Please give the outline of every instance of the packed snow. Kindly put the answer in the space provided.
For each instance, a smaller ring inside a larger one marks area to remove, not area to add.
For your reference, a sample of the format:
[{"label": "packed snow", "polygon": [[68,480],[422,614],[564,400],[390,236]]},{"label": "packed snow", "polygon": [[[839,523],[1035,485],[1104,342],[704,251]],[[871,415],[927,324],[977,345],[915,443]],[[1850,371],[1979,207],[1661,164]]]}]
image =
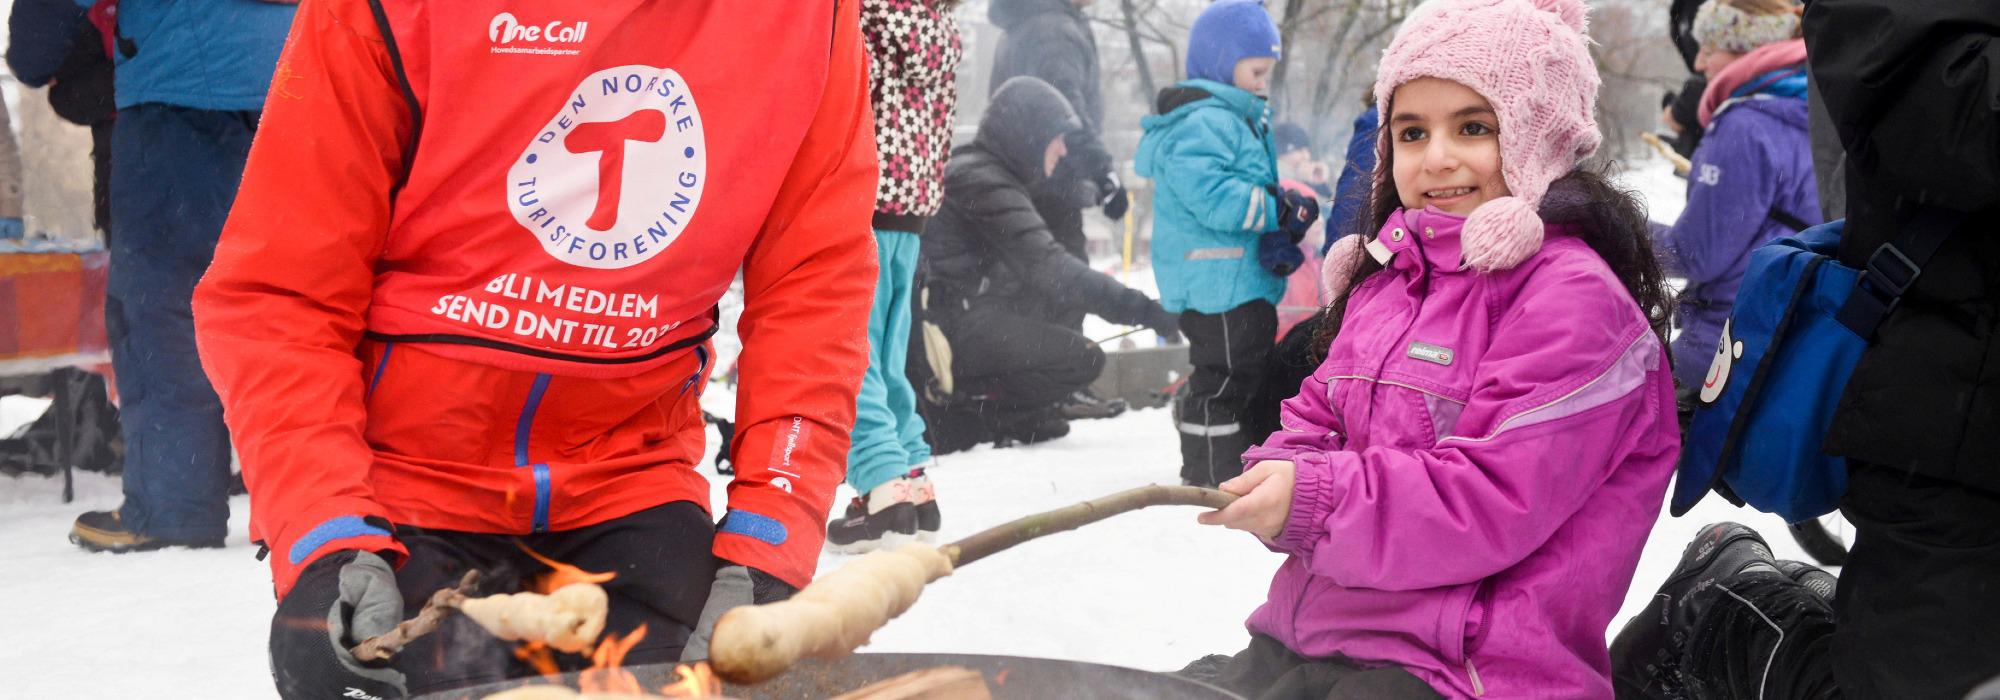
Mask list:
[{"label": "packed snow", "polygon": [[[231,534],[226,549],[113,555],[84,553],[65,540],[71,520],[85,510],[115,508],[121,499],[117,478],[79,472],[75,503],[60,503],[61,479],[44,477],[0,478],[0,671],[8,678],[10,698],[272,698],[265,647],[273,604],[268,572],[246,537],[248,499],[232,498]],[[1282,560],[1247,534],[1197,525],[1193,508],[1159,508],[1127,515],[1032,542],[991,557],[931,586],[915,607],[880,631],[865,650],[989,653],[1079,660],[1168,671],[1206,654],[1236,652],[1249,641],[1241,622],[1262,602],[1270,576]],[[1145,484],[1176,481],[1178,442],[1164,408],[1077,423],[1068,437],[1050,443],[999,450],[986,447],[938,458],[930,470],[939,492],[945,542],[1018,517]],[[1642,606],[1673,567],[1683,546],[1703,524],[1734,519],[1762,530],[1780,558],[1803,558],[1777,518],[1708,499],[1686,518],[1661,517],[1646,548],[1618,623]],[[1652,201],[1654,218],[1669,222],[1680,206],[1680,184],[1655,161],[1644,161],[1625,180]],[[47,402],[25,397],[0,397],[0,435],[34,418]],[[703,402],[720,415],[733,414],[729,389],[718,381]],[[849,557],[822,555],[822,572],[840,566]],[[723,504],[726,479],[715,478],[712,502]],[[1138,272],[1132,282],[1149,287],[1149,275]]]}]

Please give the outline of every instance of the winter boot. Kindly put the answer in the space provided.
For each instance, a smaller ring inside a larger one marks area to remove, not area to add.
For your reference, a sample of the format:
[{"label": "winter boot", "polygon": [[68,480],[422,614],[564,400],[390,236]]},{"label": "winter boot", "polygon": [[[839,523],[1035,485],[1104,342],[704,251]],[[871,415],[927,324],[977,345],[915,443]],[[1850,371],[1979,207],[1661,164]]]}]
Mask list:
[{"label": "winter boot", "polygon": [[1105,399],[1098,397],[1090,389],[1086,388],[1072,393],[1061,401],[1059,409],[1063,417],[1070,420],[1109,418],[1117,416],[1128,410],[1127,402],[1120,398]]},{"label": "winter boot", "polygon": [[913,485],[912,499],[917,515],[917,540],[926,544],[934,544],[941,526],[941,514],[935,498],[934,486],[922,467],[912,470],[908,476]]},{"label": "winter boot", "polygon": [[154,550],[171,547],[184,547],[202,549],[223,547],[223,539],[185,541],[151,537],[125,528],[118,510],[87,512],[76,519],[69,537],[71,542],[89,551],[119,553]]},{"label": "winter boot", "polygon": [[1837,578],[1832,574],[1814,565],[1800,561],[1784,560],[1776,563],[1778,570],[1805,587],[1818,597],[1830,603],[1833,599],[1837,584]]},{"label": "winter boot", "polygon": [[1679,563],[1652,599],[1619,633],[1609,648],[1617,699],[1679,700],[1689,697],[1681,670],[1683,656],[1696,625],[1718,596],[1717,582],[1748,572],[1777,572],[1777,565],[1766,542],[1751,528],[1729,521],[1706,526],[1686,547]]},{"label": "winter boot", "polygon": [[915,485],[908,477],[898,477],[853,500],[842,518],[829,525],[825,548],[834,553],[855,554],[896,547],[914,541],[917,533],[917,509],[913,501]]},{"label": "winter boot", "polygon": [[1057,408],[1050,408],[1016,412],[995,416],[992,420],[992,429],[995,436],[994,445],[998,448],[1038,443],[1066,436],[1070,430],[1068,422]]}]

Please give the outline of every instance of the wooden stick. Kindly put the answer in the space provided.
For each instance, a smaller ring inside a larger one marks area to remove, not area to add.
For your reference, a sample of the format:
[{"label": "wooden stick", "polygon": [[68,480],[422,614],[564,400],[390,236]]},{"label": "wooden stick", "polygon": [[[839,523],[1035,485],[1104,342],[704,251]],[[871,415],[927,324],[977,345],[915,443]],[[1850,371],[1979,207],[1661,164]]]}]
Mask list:
[{"label": "wooden stick", "polygon": [[1236,500],[1237,496],[1216,490],[1189,486],[1156,484],[1132,489],[1065,507],[1021,518],[980,532],[939,548],[951,561],[955,568],[964,566],[1006,549],[1043,536],[1075,529],[1119,514],[1153,506],[1180,505],[1221,509]]},{"label": "wooden stick", "polygon": [[1151,485],[1008,522],[937,549],[915,544],[871,553],[812,582],[788,601],[734,608],[718,619],[710,644],[710,663],[715,672],[729,682],[748,685],[773,678],[804,657],[840,658],[867,642],[872,633],[912,606],[928,583],[948,575],[955,569],[1036,538],[1080,527],[1118,514],[1156,505],[1190,505],[1221,509],[1238,498],[1234,495],[1197,487]]},{"label": "wooden stick", "polygon": [[1640,139],[1651,146],[1661,155],[1672,164],[1677,174],[1685,177],[1691,173],[1691,162],[1686,158],[1678,154],[1657,135],[1651,132],[1640,132]]},{"label": "wooden stick", "polygon": [[442,589],[433,594],[417,616],[400,623],[389,632],[364,640],[350,650],[355,658],[364,663],[391,659],[407,644],[417,638],[433,632],[448,614],[456,610],[480,579],[477,571],[467,571],[457,587]]}]

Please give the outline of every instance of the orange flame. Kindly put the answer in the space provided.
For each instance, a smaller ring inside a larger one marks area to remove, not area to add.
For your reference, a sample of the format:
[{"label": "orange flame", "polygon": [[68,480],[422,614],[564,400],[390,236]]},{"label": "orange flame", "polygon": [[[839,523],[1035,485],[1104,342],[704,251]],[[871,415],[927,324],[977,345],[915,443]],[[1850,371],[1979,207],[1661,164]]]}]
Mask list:
[{"label": "orange flame", "polygon": [[556,663],[553,652],[544,643],[536,642],[526,642],[515,648],[513,652],[518,659],[536,669],[539,674],[552,679],[562,674]]},{"label": "orange flame", "polygon": [[646,626],[642,624],[623,638],[608,634],[591,653],[592,665],[578,676],[580,690],[586,693],[631,694],[644,694],[644,689],[634,675],[622,668],[624,656],[646,635]]},{"label": "orange flame", "polygon": [[723,688],[721,681],[712,671],[705,660],[691,665],[681,664],[676,666],[677,681],[661,688],[660,695],[669,698],[705,698],[721,696]]},{"label": "orange flame", "polygon": [[549,567],[552,571],[538,575],[534,588],[539,593],[548,594],[566,585],[573,583],[594,583],[601,584],[616,578],[614,573],[591,573],[574,566],[553,560],[534,551],[525,545],[517,541],[517,546],[530,556]]}]

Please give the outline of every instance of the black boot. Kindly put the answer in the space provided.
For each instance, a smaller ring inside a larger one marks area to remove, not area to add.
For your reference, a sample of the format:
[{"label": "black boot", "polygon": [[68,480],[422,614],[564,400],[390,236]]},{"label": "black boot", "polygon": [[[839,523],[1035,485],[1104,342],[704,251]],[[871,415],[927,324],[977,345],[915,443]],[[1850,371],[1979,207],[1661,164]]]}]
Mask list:
[{"label": "black boot", "polygon": [[1764,540],[1750,527],[1724,521],[1707,526],[1687,545],[1678,565],[1646,607],[1627,623],[1610,646],[1614,686],[1619,699],[1679,700],[1689,697],[1681,669],[1682,659],[1696,625],[1721,592],[1715,587],[1719,581],[1747,572],[1762,571],[1777,572],[1777,564]]},{"label": "black boot", "polygon": [[1832,574],[1814,565],[1802,561],[1784,560],[1777,563],[1778,570],[1794,581],[1800,584],[1817,596],[1829,603],[1833,600],[1837,585],[1837,578]]},{"label": "black boot", "polygon": [[1003,413],[995,416],[991,420],[995,448],[1001,448],[1038,443],[1066,436],[1070,429],[1068,422],[1057,407]]},{"label": "black boot", "polygon": [[123,523],[118,510],[87,512],[77,518],[69,536],[70,542],[89,551],[118,553],[154,550],[171,547],[182,547],[199,549],[223,547],[224,543],[222,538],[206,540],[173,540],[153,537],[133,531]]},{"label": "black boot", "polygon": [[1120,398],[1104,399],[1097,396],[1087,388],[1072,393],[1063,399],[1060,405],[1062,416],[1070,420],[1108,418],[1120,415],[1126,411],[1129,405]]}]

